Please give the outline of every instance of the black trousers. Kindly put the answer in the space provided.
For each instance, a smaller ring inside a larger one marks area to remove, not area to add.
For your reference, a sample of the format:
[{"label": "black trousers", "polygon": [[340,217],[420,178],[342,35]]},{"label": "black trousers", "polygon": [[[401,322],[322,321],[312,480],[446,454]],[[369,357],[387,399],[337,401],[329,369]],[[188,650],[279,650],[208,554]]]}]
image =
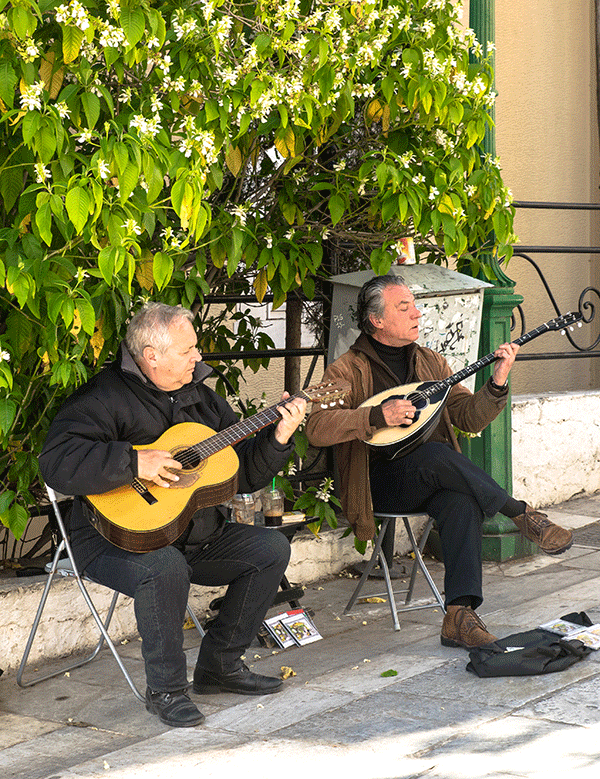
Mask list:
[{"label": "black trousers", "polygon": [[481,557],[482,553],[482,524],[484,516],[492,517],[503,507],[509,496],[490,476],[464,456],[446,444],[428,441],[406,456],[393,460],[375,460],[371,466],[371,491],[375,512],[392,513],[398,511],[414,512],[423,511],[435,518],[441,541],[445,568],[445,599],[447,604],[459,597],[470,597],[474,608],[483,602]]},{"label": "black trousers", "polygon": [[183,649],[183,626],[188,598],[190,582],[206,586],[229,585],[217,616],[202,641],[197,662],[201,668],[222,672],[235,671],[241,664],[241,656],[255,637],[278,589],[289,560],[290,544],[286,537],[277,530],[226,522],[221,536],[207,546],[184,555],[172,546],[142,554],[132,553],[118,548],[98,537],[97,543],[103,544],[103,552],[87,566],[85,573],[96,581],[133,598],[138,629],[141,637],[148,686],[155,691],[173,691],[188,687],[186,659]]}]

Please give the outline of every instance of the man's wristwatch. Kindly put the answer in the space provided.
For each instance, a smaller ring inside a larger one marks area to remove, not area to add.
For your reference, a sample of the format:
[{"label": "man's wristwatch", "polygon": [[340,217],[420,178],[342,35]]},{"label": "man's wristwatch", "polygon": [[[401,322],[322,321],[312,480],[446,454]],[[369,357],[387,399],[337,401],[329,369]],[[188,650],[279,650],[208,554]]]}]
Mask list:
[{"label": "man's wristwatch", "polygon": [[498,391],[502,391],[507,389],[508,387],[508,381],[505,382],[504,385],[498,385],[494,382],[493,378],[490,378],[490,383],[492,387],[493,388]]}]

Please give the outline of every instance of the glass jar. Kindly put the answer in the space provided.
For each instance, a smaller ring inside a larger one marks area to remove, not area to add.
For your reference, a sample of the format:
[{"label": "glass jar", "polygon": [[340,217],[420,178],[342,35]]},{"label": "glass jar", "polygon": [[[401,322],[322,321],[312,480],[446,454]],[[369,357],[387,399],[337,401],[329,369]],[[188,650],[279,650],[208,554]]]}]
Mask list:
[{"label": "glass jar", "polygon": [[234,522],[252,525],[255,523],[255,500],[254,495],[245,493],[243,494],[236,494],[232,500],[232,521]]},{"label": "glass jar", "polygon": [[284,509],[284,495],[283,491],[277,488],[270,487],[265,489],[261,492],[262,513],[263,513],[266,527],[277,527],[282,525],[282,517]]}]

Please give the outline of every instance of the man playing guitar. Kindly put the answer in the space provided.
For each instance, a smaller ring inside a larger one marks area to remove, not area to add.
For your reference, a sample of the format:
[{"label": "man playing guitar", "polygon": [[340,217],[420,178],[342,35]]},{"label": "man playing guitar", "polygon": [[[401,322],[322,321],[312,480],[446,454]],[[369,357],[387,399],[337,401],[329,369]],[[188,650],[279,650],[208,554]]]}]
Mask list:
[{"label": "man playing guitar", "polygon": [[[190,310],[149,302],[132,318],[116,358],[69,398],[53,419],[40,459],[41,472],[47,484],[61,493],[75,496],[70,525],[71,544],[79,569],[95,581],[133,597],[147,679],[146,708],[167,725],[184,728],[200,724],[205,718],[188,695],[187,665],[183,647],[183,626],[190,582],[209,586],[228,585],[219,611],[203,638],[193,678],[193,691],[200,694],[224,691],[249,695],[273,694],[281,689],[283,680],[251,672],[240,658],[256,635],[276,593],[289,560],[290,544],[283,534],[255,526],[226,522],[226,513],[213,504],[196,512],[175,542],[142,554],[116,546],[96,531],[94,515],[83,495],[105,493],[143,479],[153,493],[174,491],[183,474],[182,463],[163,447],[135,448],[155,441],[175,425],[194,422],[222,432],[239,421],[228,403],[204,383],[212,370],[202,362]],[[293,452],[292,435],[305,416],[306,400],[283,395],[276,422],[233,447],[239,460],[239,491],[252,492],[267,485]],[[139,496],[139,515],[149,512],[148,504]]]},{"label": "man playing guitar", "polygon": [[484,517],[501,513],[511,518],[520,531],[548,554],[561,554],[572,545],[572,532],[559,527],[524,502],[515,499],[461,453],[453,426],[474,434],[484,429],[505,407],[508,395],[508,377],[519,347],[515,344],[502,344],[496,351],[492,378],[475,394],[459,383],[451,389],[438,422],[428,440],[402,456],[391,459],[367,443],[380,429],[411,426],[419,412],[409,398],[391,397],[374,406],[364,402],[392,387],[418,381],[434,381],[450,377],[451,371],[443,356],[418,344],[420,312],[412,294],[400,276],[375,277],[364,284],[358,295],[357,316],[361,334],[349,350],[327,368],[323,380],[344,380],[352,386],[343,408],[313,408],[305,427],[310,441],[316,447],[336,445],[343,510],[359,540],[371,540],[375,532],[373,512],[426,512],[435,518],[441,540],[445,570],[446,611],[441,632],[441,643],[446,646],[473,648],[495,640],[475,611],[482,602],[481,528]]}]

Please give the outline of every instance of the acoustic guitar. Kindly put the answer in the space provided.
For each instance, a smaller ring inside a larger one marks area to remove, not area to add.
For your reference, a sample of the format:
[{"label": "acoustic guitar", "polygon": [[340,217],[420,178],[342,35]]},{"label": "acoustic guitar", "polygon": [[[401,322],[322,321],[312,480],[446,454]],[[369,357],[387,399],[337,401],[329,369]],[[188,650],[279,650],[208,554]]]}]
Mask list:
[{"label": "acoustic guitar", "polygon": [[[370,407],[379,405],[387,400],[402,399],[410,401],[416,409],[412,424],[405,426],[386,427],[376,431],[371,438],[364,441],[368,444],[377,448],[390,460],[407,454],[429,439],[437,425],[450,391],[453,386],[498,359],[493,352],[471,364],[444,380],[419,382],[394,387],[379,393],[362,403],[360,407]],[[582,319],[583,315],[578,312],[570,312],[545,323],[516,339],[514,343],[520,346],[532,340],[545,332],[563,330],[568,326]]]},{"label": "acoustic guitar", "polygon": [[134,446],[135,450],[156,449],[168,451],[183,467],[177,471],[180,480],[163,489],[152,482],[137,478],[131,483],[101,494],[84,496],[92,510],[91,522],[101,535],[116,546],[132,552],[147,552],[169,545],[182,534],[195,512],[200,509],[220,504],[232,498],[237,489],[239,461],[233,445],[280,419],[279,407],[296,398],[301,398],[327,406],[343,403],[343,397],[350,389],[349,384],[328,382],[313,386],[250,417],[242,420],[217,433],[207,426],[197,423],[181,423],[170,428],[151,444]]}]

